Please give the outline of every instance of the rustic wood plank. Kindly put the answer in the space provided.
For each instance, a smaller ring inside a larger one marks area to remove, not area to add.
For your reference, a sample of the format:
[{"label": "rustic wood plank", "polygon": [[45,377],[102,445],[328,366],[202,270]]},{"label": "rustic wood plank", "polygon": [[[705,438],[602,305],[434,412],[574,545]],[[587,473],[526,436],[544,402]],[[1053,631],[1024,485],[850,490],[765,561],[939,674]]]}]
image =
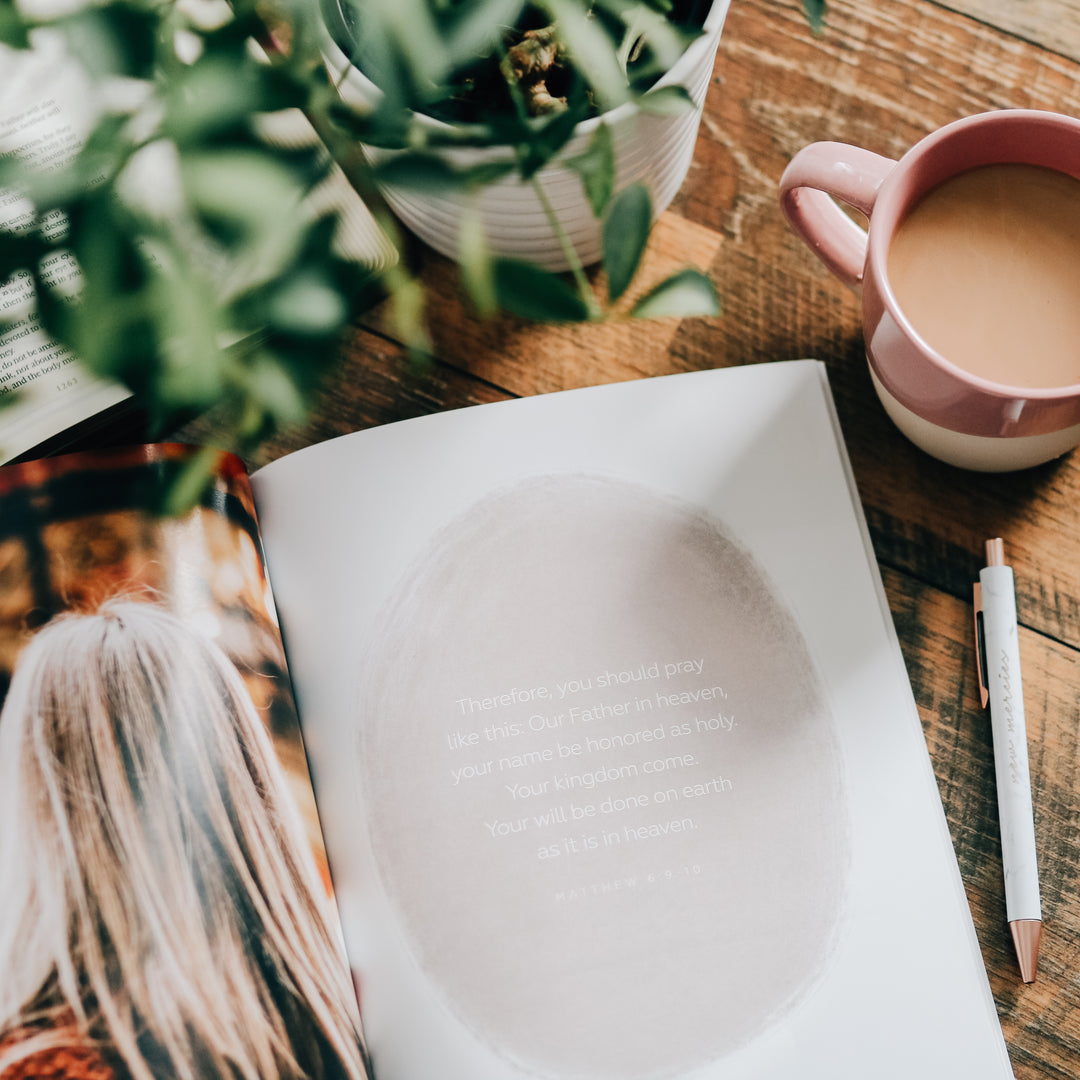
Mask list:
[{"label": "rustic wood plank", "polygon": [[1031,631],[1021,631],[1021,649],[1044,915],[1044,935],[1038,980],[1029,986],[1021,983],[1006,922],[989,716],[979,706],[968,606],[900,573],[888,571],[885,581],[982,949],[1018,1080],[1073,1079],[1080,1073],[1080,954],[1075,928],[1080,922],[1080,867],[1075,856],[1075,837],[1080,826],[1080,658],[1076,651]]},{"label": "rustic wood plank", "polygon": [[[636,378],[671,370],[672,347],[680,326],[678,320],[631,320],[625,316],[594,324],[536,324],[513,318],[482,320],[471,318],[462,300],[456,267],[447,260],[428,251],[422,270],[427,302],[427,320],[435,354],[455,366],[523,395]],[[637,279],[621,300],[618,310],[623,313],[656,282],[687,265],[706,271],[716,258],[723,240],[719,234],[675,214],[665,213],[655,227]],[[373,322],[383,333],[390,333],[389,313],[385,306],[376,313]],[[591,274],[596,294],[602,297],[605,286],[603,275],[596,271]],[[701,320],[707,325],[716,320]]]},{"label": "rustic wood plank", "polygon": [[978,0],[945,0],[944,6],[1023,39],[1080,61],[1080,5],[1074,0]]}]

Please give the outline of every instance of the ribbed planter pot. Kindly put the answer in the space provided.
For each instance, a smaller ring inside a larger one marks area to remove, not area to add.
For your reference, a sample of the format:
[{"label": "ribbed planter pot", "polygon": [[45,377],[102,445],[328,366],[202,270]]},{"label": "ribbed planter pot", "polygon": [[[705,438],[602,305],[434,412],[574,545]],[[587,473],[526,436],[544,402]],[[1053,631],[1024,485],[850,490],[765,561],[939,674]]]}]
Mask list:
[{"label": "ribbed planter pot", "polygon": [[[681,85],[688,91],[696,108],[675,115],[653,116],[630,103],[580,123],[559,158],[564,160],[584,152],[599,122],[610,127],[615,149],[617,191],[639,180],[649,186],[655,219],[677,194],[689,168],[729,0],[718,0],[708,10],[702,33],[656,85]],[[524,259],[555,272],[567,269],[567,260],[534,189],[513,176],[484,187],[480,196],[437,196],[384,184],[381,190],[392,210],[413,233],[442,254],[456,259],[462,214],[467,205],[478,209],[490,248],[494,255]],[[601,228],[585,197],[580,178],[556,160],[539,173],[539,181],[584,266],[601,260]],[[348,58],[340,43],[348,40],[345,25],[333,1],[326,12],[329,35],[325,44],[327,62],[333,74],[346,73],[339,85],[344,100],[361,107],[370,103],[380,91]],[[513,159],[508,147],[458,148],[440,151],[451,164],[460,167]],[[373,165],[394,152],[364,147]],[[439,127],[443,122],[421,115],[420,122]]]}]

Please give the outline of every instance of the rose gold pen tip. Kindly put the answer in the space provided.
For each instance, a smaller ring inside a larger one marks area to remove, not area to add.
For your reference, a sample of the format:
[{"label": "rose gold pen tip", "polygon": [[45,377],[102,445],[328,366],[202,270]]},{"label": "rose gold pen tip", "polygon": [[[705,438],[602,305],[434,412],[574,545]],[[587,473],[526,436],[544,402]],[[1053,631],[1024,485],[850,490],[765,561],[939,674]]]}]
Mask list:
[{"label": "rose gold pen tip", "polygon": [[1009,923],[1023,981],[1028,983],[1035,982],[1042,928],[1042,923],[1038,920],[1016,920]]},{"label": "rose gold pen tip", "polygon": [[1003,540],[1000,538],[986,540],[985,546],[987,566],[999,566],[1004,565],[1004,551]]}]

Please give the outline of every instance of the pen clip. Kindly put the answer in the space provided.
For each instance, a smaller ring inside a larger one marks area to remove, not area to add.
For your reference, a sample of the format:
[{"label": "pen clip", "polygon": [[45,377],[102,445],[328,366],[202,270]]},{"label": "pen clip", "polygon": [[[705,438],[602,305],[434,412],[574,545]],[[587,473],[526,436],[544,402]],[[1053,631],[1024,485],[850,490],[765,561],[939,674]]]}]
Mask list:
[{"label": "pen clip", "polygon": [[989,700],[989,694],[986,676],[985,638],[981,584],[977,582],[973,584],[974,606],[975,640],[976,663],[981,705],[985,709]]}]

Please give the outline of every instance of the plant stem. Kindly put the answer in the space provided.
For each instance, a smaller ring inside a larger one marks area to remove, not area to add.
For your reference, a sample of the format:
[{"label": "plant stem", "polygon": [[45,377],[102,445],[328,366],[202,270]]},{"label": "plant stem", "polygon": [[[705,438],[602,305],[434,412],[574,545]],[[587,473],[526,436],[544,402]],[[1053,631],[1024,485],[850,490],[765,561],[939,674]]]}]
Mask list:
[{"label": "plant stem", "polygon": [[591,319],[601,316],[603,311],[598,304],[579,257],[544,189],[538,173],[531,178],[530,183],[540,202],[554,235],[561,247],[575,281],[578,291]]},{"label": "plant stem", "polygon": [[[532,175],[529,181],[537,197],[568,263],[579,293],[591,320],[602,316],[602,311],[596,300],[578,255],[544,189],[538,172]],[[516,80],[507,76],[506,71],[507,50],[501,42],[498,48],[500,64],[519,123],[526,129],[531,125],[521,89]],[[518,144],[514,149],[519,168],[519,175],[523,173],[524,148]]]},{"label": "plant stem", "polygon": [[[339,92],[347,77],[351,66],[349,61],[346,60],[341,70],[336,76],[331,78],[331,83],[335,90]],[[329,70],[329,62],[327,65],[328,74],[333,75]]]}]

